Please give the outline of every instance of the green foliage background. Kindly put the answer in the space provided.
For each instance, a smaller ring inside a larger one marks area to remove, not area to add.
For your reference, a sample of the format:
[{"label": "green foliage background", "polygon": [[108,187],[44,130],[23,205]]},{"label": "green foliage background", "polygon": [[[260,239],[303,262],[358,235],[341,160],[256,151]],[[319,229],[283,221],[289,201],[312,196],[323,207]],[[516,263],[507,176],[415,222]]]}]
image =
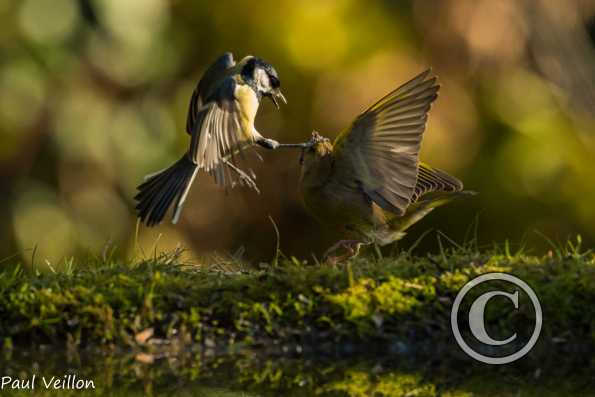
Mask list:
[{"label": "green foliage background", "polygon": [[[460,242],[477,216],[479,243],[507,239],[539,249],[547,244],[533,229],[558,240],[579,232],[587,245],[595,242],[594,125],[593,1],[567,2],[490,0],[404,1],[317,1],[51,0],[0,1],[0,189],[1,199],[0,252],[3,257],[16,253],[26,263],[45,259],[54,264],[64,257],[84,251],[101,252],[107,243],[118,247],[118,255],[166,250],[181,243],[194,257],[215,250],[235,252],[242,246],[249,258],[268,258],[275,249],[275,232],[268,219],[270,214],[279,227],[283,252],[303,256],[319,252],[339,237],[321,229],[302,210],[296,190],[298,174],[297,153],[263,153],[264,163],[248,158],[261,186],[262,195],[238,188],[226,194],[203,175],[194,188],[180,225],[174,228],[167,224],[152,230],[142,229],[135,247],[135,218],[132,210],[135,187],[144,175],[164,167],[184,151],[189,138],[183,131],[189,95],[206,66],[224,51],[232,51],[238,59],[248,54],[258,55],[276,65],[289,104],[277,112],[269,102],[262,106],[256,125],[264,135],[286,142],[304,141],[313,129],[334,137],[368,104],[430,65],[443,83],[441,95],[432,111],[423,149],[423,159],[461,178],[468,188],[481,192],[475,199],[440,209],[411,231],[411,241],[432,227]],[[427,237],[418,249],[436,249],[436,239]]]}]

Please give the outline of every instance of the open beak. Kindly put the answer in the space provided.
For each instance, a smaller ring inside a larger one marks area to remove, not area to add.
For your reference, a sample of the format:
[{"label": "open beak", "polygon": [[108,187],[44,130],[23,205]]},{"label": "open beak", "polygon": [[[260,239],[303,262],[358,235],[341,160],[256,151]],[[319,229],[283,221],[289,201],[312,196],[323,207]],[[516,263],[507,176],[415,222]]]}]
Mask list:
[{"label": "open beak", "polygon": [[286,103],[287,105],[287,101],[286,99],[280,90],[281,89],[275,89],[275,90],[271,92],[269,96],[277,108],[278,109],[279,109],[279,105],[277,101],[277,98],[281,99],[285,105]]}]

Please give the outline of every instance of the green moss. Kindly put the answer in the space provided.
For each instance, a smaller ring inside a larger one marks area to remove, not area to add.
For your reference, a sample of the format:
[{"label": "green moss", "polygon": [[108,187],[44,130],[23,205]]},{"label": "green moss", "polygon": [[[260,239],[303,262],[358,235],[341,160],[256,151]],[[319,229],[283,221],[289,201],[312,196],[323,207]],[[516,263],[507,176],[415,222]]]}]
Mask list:
[{"label": "green moss", "polygon": [[333,394],[340,392],[349,397],[386,396],[429,397],[436,397],[436,389],[434,385],[422,381],[420,376],[408,374],[396,373],[390,373],[384,376],[373,376],[366,372],[354,370],[347,372],[341,380],[328,383],[319,388],[318,392],[323,394],[326,393]]},{"label": "green moss", "polygon": [[[540,257],[486,252],[482,253],[460,249],[449,251],[437,256],[413,257],[406,254],[380,260],[362,257],[337,268],[305,264],[295,259],[280,261],[276,267],[264,265],[248,271],[246,265],[225,264],[225,272],[209,270],[209,266],[191,266],[179,264],[175,258],[168,257],[133,263],[104,262],[100,261],[72,265],[68,273],[35,274],[19,269],[0,272],[0,332],[6,344],[18,344],[31,339],[48,342],[83,344],[107,342],[118,345],[135,345],[135,334],[152,327],[155,339],[216,344],[252,344],[271,339],[286,343],[305,343],[309,339],[318,342],[385,340],[441,341],[450,338],[450,308],[459,289],[474,276],[488,272],[505,271],[520,277],[535,289],[544,310],[544,337],[546,341],[559,338],[590,346],[595,339],[595,262],[593,254],[574,252]],[[505,305],[493,305],[491,326],[498,327],[502,321],[496,319],[501,310],[510,309]],[[515,321],[531,322],[531,313],[522,312]]]}]

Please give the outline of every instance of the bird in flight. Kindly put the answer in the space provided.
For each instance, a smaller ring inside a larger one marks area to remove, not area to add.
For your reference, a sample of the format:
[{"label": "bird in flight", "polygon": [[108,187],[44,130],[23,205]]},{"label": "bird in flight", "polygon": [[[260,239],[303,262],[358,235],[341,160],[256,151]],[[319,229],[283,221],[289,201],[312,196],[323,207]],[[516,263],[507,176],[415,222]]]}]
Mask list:
[{"label": "bird in flight", "polygon": [[268,149],[276,149],[280,147],[301,147],[301,144],[280,144],[276,141],[262,136],[255,128],[254,122],[262,97],[269,97],[278,108],[278,99],[286,103],[285,98],[281,92],[278,74],[272,65],[257,57],[247,56],[237,63],[229,51],[217,59],[204,73],[192,95],[187,116],[186,131],[191,136],[189,148],[179,160],[168,168],[147,176],[144,182],[138,186],[138,192],[135,197],[138,216],[146,225],[153,226],[161,222],[169,208],[174,205],[172,222],[177,223],[190,188],[199,170],[203,170],[213,176],[218,184],[225,187],[232,187],[237,183],[258,190],[253,178],[238,167],[236,157],[244,150],[257,144]]}]

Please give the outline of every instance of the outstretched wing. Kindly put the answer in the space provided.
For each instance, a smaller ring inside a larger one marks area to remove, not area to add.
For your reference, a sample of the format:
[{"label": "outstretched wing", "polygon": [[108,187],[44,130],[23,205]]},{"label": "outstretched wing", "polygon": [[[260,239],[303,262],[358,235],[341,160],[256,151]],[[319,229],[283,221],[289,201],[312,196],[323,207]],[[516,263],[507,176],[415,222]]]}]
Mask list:
[{"label": "outstretched wing", "polygon": [[196,122],[197,116],[209,98],[217,88],[217,86],[226,76],[229,70],[235,66],[232,52],[226,52],[207,68],[197,86],[193,92],[190,103],[187,117],[186,130],[188,134],[192,134]]},{"label": "outstretched wing", "polygon": [[430,77],[429,69],[390,93],[369,108],[355,119],[351,126],[338,137],[334,144],[335,165],[336,171],[334,175],[338,182],[349,188],[362,190],[378,205],[386,210],[400,215],[404,213],[414,194],[418,176],[418,157],[427,118],[432,102],[436,99],[439,88],[436,77]]},{"label": "outstretched wing", "polygon": [[207,98],[207,102],[197,113],[191,140],[188,156],[198,167],[214,176],[217,183],[224,186],[231,186],[235,180],[229,170],[235,167],[235,155],[245,148],[253,143],[252,136],[244,131],[245,127],[242,121],[242,112],[239,106],[246,106],[246,104],[241,105],[237,97],[237,91],[242,92],[242,101],[248,101],[245,95],[253,95],[252,101],[258,101],[254,92],[249,87],[238,87],[233,77],[228,77],[221,82],[212,95]]},{"label": "outstretched wing", "polygon": [[419,198],[428,193],[437,192],[458,192],[463,190],[463,183],[459,180],[443,171],[434,168],[424,163],[420,163],[417,181],[413,194],[411,198],[411,202],[417,202]]}]

